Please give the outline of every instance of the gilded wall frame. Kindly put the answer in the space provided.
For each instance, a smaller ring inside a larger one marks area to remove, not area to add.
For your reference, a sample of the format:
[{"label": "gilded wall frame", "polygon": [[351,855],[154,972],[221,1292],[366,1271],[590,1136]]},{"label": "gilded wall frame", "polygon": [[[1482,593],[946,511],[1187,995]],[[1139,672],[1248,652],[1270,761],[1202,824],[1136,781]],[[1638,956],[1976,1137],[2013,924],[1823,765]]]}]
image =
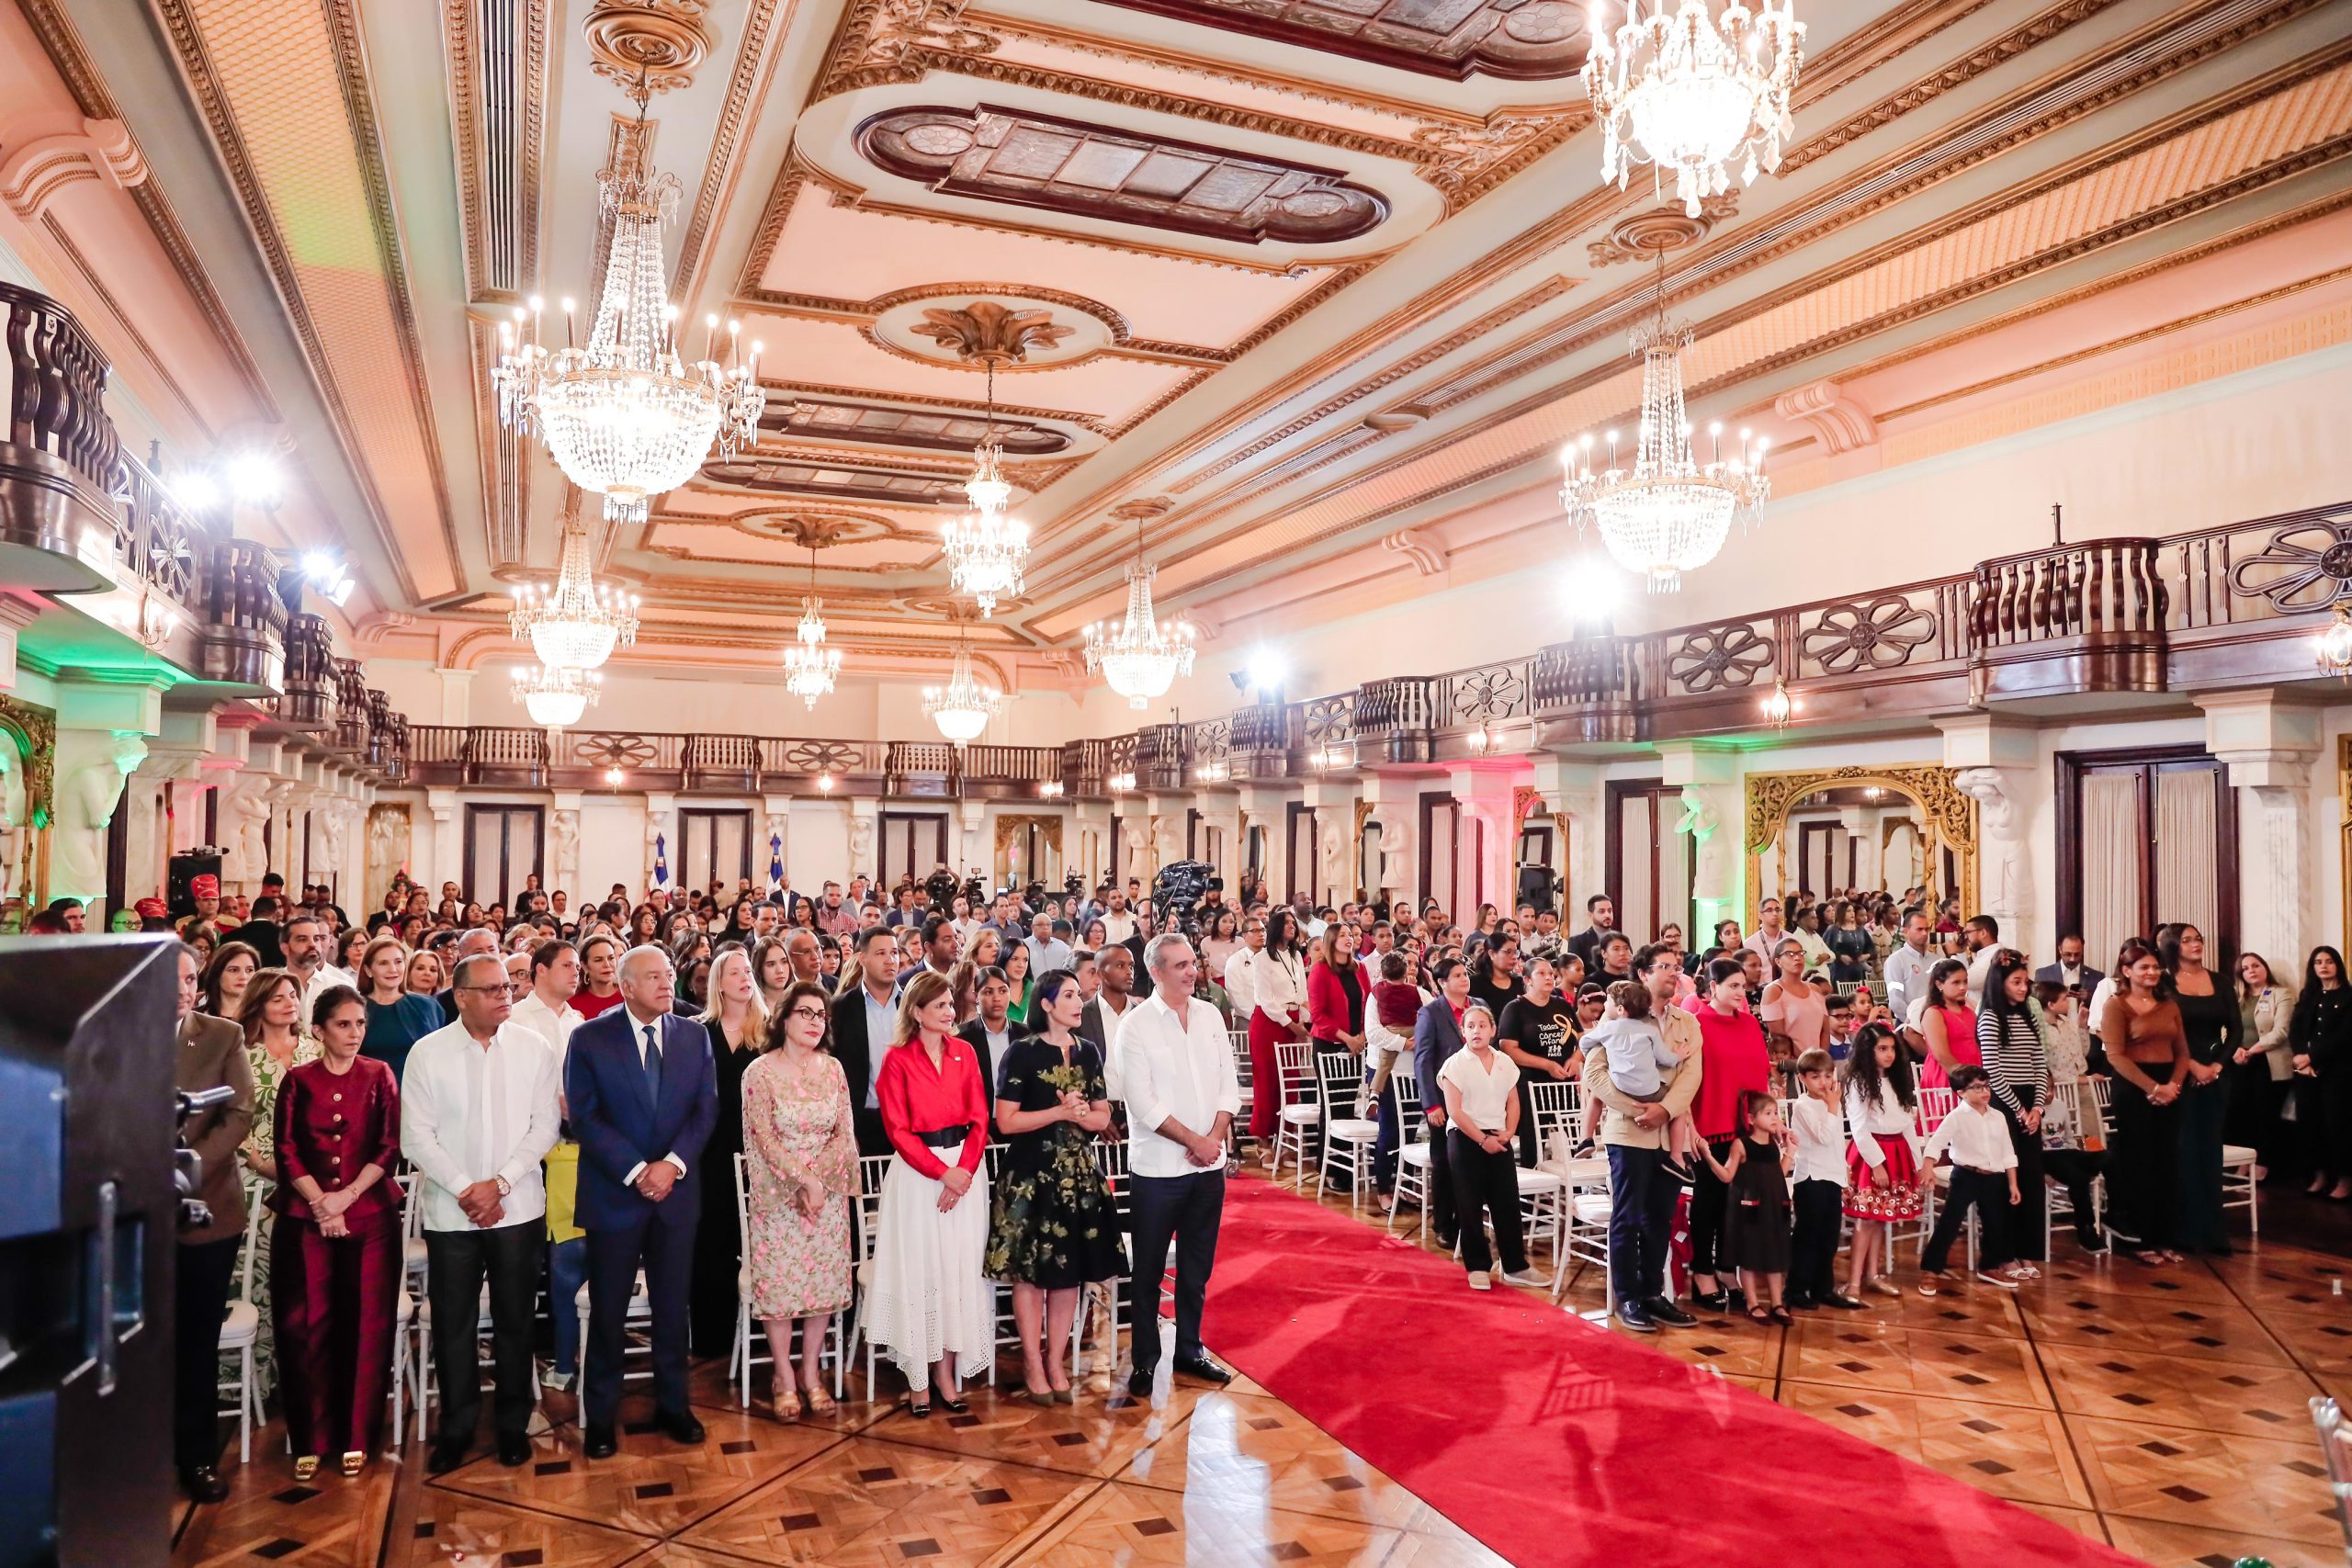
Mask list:
[{"label": "gilded wall frame", "polygon": [[[1928,883],[1939,897],[1957,895],[1964,913],[1975,912],[1978,894],[1977,803],[1956,786],[1954,771],[1937,765],[1858,766],[1785,772],[1751,772],[1745,775],[1746,930],[1753,931],[1758,923],[1763,852],[1770,847],[1776,855],[1776,887],[1788,886],[1786,825],[1791,812],[1815,793],[1828,788],[1877,786],[1903,795],[1912,803],[1920,822]],[[1941,886],[1941,850],[1951,850],[1959,883],[1955,888]],[[2347,828],[2347,852],[2352,852],[2352,828]]]}]

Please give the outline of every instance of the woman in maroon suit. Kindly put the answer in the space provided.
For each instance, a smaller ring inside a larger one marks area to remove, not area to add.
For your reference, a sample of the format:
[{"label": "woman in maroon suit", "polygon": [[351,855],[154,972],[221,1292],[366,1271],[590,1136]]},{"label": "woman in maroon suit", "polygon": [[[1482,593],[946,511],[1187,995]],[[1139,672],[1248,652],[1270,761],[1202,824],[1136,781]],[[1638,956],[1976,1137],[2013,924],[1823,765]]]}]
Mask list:
[{"label": "woman in maroon suit", "polygon": [[398,1087],[385,1063],[359,1055],[367,1032],[367,1005],[353,988],[337,985],[321,995],[312,1013],[322,1055],[288,1072],[277,1095],[276,1145],[281,1177],[269,1201],[277,1215],[272,1246],[274,1314],[283,1406],[298,1481],[315,1474],[321,1454],[340,1450],[343,1473],[356,1476],[379,1441],[391,1368],[402,1258],[401,1188],[390,1177],[399,1149]]}]

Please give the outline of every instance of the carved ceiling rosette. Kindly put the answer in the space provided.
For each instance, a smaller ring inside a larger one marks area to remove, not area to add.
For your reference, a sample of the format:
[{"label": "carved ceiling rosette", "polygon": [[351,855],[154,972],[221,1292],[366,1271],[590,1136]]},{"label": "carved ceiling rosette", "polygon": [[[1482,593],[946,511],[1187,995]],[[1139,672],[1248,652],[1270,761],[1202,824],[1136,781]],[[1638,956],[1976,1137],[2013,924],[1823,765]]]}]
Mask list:
[{"label": "carved ceiling rosette", "polygon": [[1830,674],[1845,674],[1866,669],[1887,669],[1907,663],[1915,649],[1934,639],[1938,626],[1934,615],[1899,594],[1887,594],[1867,601],[1825,608],[1813,626],[1799,634],[1800,654]]},{"label": "carved ceiling rosette", "polygon": [[2229,570],[2230,591],[2238,596],[2265,598],[2278,614],[2298,614],[2326,609],[2352,598],[2352,514],[2307,519],[2277,530],[2262,551],[2237,560]]},{"label": "carved ceiling rosette", "polygon": [[710,51],[712,38],[705,18],[709,0],[594,0],[582,27],[595,73],[651,94],[686,86]]},{"label": "carved ceiling rosette", "polygon": [[1049,311],[1042,310],[1013,310],[989,300],[976,300],[960,307],[933,307],[922,310],[921,322],[909,329],[915,334],[930,338],[967,362],[1000,368],[1023,362],[1033,349],[1050,349],[1075,333],[1075,327],[1057,322]]},{"label": "carved ceiling rosette", "polygon": [[1773,651],[1770,641],[1750,624],[1743,622],[1695,630],[1686,635],[1668,659],[1668,672],[1671,682],[1688,694],[1699,695],[1720,690],[1749,687],[1758,674],[1773,666]]}]

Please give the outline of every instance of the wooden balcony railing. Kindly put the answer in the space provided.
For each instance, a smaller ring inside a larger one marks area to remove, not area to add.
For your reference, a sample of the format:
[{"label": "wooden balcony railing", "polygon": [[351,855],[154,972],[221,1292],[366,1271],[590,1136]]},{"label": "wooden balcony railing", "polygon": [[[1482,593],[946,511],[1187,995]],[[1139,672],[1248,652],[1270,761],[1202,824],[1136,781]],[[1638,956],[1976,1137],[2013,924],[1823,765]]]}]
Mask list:
[{"label": "wooden balcony railing", "polygon": [[51,299],[28,289],[0,283],[0,392],[5,394],[7,421],[0,448],[0,579],[41,592],[84,592],[110,586],[110,573],[90,558],[114,537],[119,525],[118,495],[122,464],[119,436],[103,405],[109,363],[74,315]]}]

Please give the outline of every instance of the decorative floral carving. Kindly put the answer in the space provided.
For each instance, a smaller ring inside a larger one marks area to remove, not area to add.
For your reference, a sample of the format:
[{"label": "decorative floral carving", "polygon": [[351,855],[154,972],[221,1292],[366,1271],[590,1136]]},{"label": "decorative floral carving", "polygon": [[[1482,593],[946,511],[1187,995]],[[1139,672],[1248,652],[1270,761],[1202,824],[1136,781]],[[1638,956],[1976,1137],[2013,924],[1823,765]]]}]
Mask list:
[{"label": "decorative floral carving", "polygon": [[1353,693],[1309,701],[1305,706],[1305,729],[1307,744],[1312,747],[1348,742],[1354,739]]},{"label": "decorative floral carving", "polygon": [[1770,642],[1751,625],[1744,622],[1696,630],[1686,635],[1668,660],[1670,682],[1687,694],[1698,695],[1723,689],[1745,688],[1754,683],[1758,674],[1773,666],[1773,652]]},{"label": "decorative floral carving", "polygon": [[1453,703],[1452,722],[1477,724],[1517,716],[1527,711],[1530,694],[1527,663],[1495,664],[1455,674],[1452,679]]},{"label": "decorative floral carving", "polygon": [[2278,530],[2262,551],[2236,561],[2230,570],[2229,585],[2235,595],[2266,598],[2279,614],[2294,614],[2325,609],[2352,596],[2352,515],[2310,519]]},{"label": "decorative floral carving", "polygon": [[[1756,916],[1762,852],[1783,839],[1789,813],[1815,794],[1837,788],[1879,786],[1905,795],[1918,814],[1928,864],[1938,863],[1934,850],[1949,848],[1959,869],[1960,886],[1945,890],[1959,897],[1964,908],[1977,908],[1977,801],[1959,787],[1955,771],[1938,766],[1846,767],[1784,773],[1751,773],[1746,775],[1745,843],[1748,859],[1747,884],[1750,924]],[[1785,863],[1780,883],[1787,885]]]},{"label": "decorative floral carving", "polygon": [[1933,640],[1937,628],[1935,615],[1899,594],[1886,594],[1866,601],[1825,609],[1813,626],[1801,632],[1798,643],[1803,659],[1817,664],[1826,673],[1843,674],[1861,670],[1892,668],[1907,662],[1914,649]]},{"label": "decorative floral carving", "polygon": [[587,732],[575,735],[572,750],[582,765],[599,768],[642,768],[651,763],[658,754],[655,743],[646,737],[625,732]]},{"label": "decorative floral carving", "polygon": [[1001,367],[1023,360],[1031,348],[1050,348],[1075,333],[1076,328],[1056,322],[1048,311],[1036,310],[1016,311],[989,300],[976,300],[962,308],[931,307],[923,310],[922,322],[910,329],[915,334],[929,337],[969,362]]},{"label": "decorative floral carving", "polygon": [[1588,243],[1589,261],[1594,265],[1650,263],[1660,254],[1702,241],[1720,222],[1737,214],[1738,192],[1733,188],[1703,198],[1699,217],[1689,217],[1678,203],[1630,215],[1614,225],[1606,237]]},{"label": "decorative floral carving", "polygon": [[810,773],[852,772],[860,759],[858,748],[846,742],[807,739],[790,741],[783,749],[781,755],[786,765]]}]

